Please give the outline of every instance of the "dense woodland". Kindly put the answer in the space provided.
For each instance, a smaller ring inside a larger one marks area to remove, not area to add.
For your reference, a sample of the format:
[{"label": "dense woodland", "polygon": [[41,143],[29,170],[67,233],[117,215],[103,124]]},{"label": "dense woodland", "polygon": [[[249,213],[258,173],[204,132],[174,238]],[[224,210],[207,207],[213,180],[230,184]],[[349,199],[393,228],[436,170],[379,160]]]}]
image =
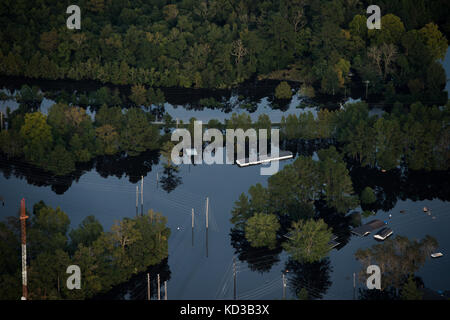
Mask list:
[{"label": "dense woodland", "polygon": [[[39,110],[44,96],[38,87],[23,86],[14,98],[20,107],[4,114],[0,136],[1,159],[22,164],[56,177],[72,175],[78,167],[99,158],[111,156],[129,160],[152,150],[166,157],[167,180],[160,181],[171,191],[179,184],[176,166],[171,166],[169,136],[176,123],[164,110],[165,97],[159,87],[203,88],[220,89],[234,87],[248,80],[274,79],[280,82],[274,93],[277,103],[291,101],[293,82],[301,95],[312,98],[317,95],[347,97],[355,85],[364,88],[363,81],[369,81],[367,94],[379,100],[387,112],[380,116],[370,116],[367,102],[346,104],[338,110],[318,109],[317,116],[310,112],[284,117],[279,125],[281,144],[288,149],[294,145],[317,146],[315,157],[302,155],[269,179],[267,187],[257,184],[241,195],[232,212],[232,241],[244,248],[262,248],[277,255],[283,249],[289,253],[289,268],[298,271],[299,278],[306,270],[326,269],[330,241],[334,232],[329,219],[344,220],[350,210],[359,207],[370,210],[377,197],[368,185],[359,185],[356,193],[354,174],[361,169],[383,173],[423,171],[448,172],[450,164],[450,104],[445,91],[446,75],[440,61],[447,51],[450,32],[449,6],[445,0],[402,0],[378,1],[382,11],[382,30],[366,30],[366,8],[372,2],[353,0],[292,0],[252,1],[248,0],[168,1],[87,0],[78,2],[82,12],[81,30],[67,30],[65,10],[71,1],[20,1],[4,0],[0,5],[0,75],[53,80],[93,80],[106,85],[90,94],[58,92],[46,116]],[[69,219],[63,211],[38,202],[30,215],[30,299],[89,298],[108,290],[167,257],[167,239],[170,233],[163,217],[150,211],[147,215],[117,222],[107,233],[94,217],[87,217],[80,227],[69,232]],[[384,286],[399,296],[399,289],[413,297],[418,294],[412,277],[436,243],[431,237],[417,243],[400,237],[355,254],[363,265],[369,260],[383,261],[385,248],[398,257],[386,273],[392,276]],[[0,224],[0,248],[2,253],[0,267],[1,299],[16,299],[19,294],[19,232],[17,218]],[[221,129],[268,129],[274,126],[266,114],[253,123],[248,113],[234,113],[223,123],[212,118],[206,126]],[[59,286],[62,267],[74,262],[87,271],[84,289],[73,293]],[[226,108],[223,102],[204,97],[198,104],[214,108]],[[257,106],[243,97],[242,106],[252,113]],[[407,269],[396,273],[405,256],[412,258]],[[295,290],[301,296],[312,295],[300,284]],[[125,98],[117,86],[130,88]],[[193,117],[188,124],[179,124],[193,131]],[[2,92],[0,100],[12,99]],[[95,116],[89,115],[88,106],[95,111]],[[155,244],[151,255],[148,243]]]},{"label": "dense woodland", "polygon": [[[104,231],[99,221],[93,216],[87,216],[78,227],[69,231],[70,220],[67,214],[59,207],[55,209],[41,201],[34,205],[27,224],[28,283],[29,299],[33,300],[52,299],[90,299],[97,295],[108,291],[115,286],[128,280],[135,274],[145,271],[149,267],[159,263],[168,256],[168,240],[171,231],[166,225],[167,219],[159,213],[150,210],[144,215],[116,221],[109,232]],[[6,222],[0,222],[0,288],[0,300],[16,300],[21,296],[22,288],[19,280],[21,275],[20,242],[20,223],[18,217],[10,217]],[[66,279],[70,275],[66,273],[67,266],[77,264],[82,270],[82,288],[78,290],[67,290]]]},{"label": "dense woodland", "polygon": [[66,26],[66,8],[74,1],[45,1],[7,0],[0,3],[0,74],[33,78],[82,80],[89,79],[115,84],[140,84],[150,86],[209,88],[229,88],[254,77],[292,80],[302,82],[305,92],[317,91],[331,95],[344,94],[352,81],[361,85],[361,81],[370,80],[370,94],[384,95],[388,103],[420,101],[428,105],[446,103],[446,95],[443,91],[446,80],[444,70],[437,60],[443,58],[447,49],[447,37],[450,33],[449,8],[447,0],[408,0],[376,1],[382,11],[382,30],[368,30],[366,26],[366,9],[373,2],[352,0],[274,0],[270,1],[230,0],[135,1],[117,0],[78,0],[82,14],[80,30],[69,30]]}]

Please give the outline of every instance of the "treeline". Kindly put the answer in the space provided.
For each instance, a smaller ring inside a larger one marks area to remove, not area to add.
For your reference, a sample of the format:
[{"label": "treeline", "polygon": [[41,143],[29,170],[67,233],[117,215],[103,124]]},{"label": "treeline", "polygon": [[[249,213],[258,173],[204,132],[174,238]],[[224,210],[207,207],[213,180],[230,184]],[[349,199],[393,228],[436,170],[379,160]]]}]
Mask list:
[{"label": "treeline", "polygon": [[161,0],[150,3],[146,1],[94,0],[78,1],[82,14],[81,30],[67,30],[65,10],[71,1],[21,1],[5,0],[0,5],[0,74],[51,79],[97,80],[103,83],[124,84],[141,84],[166,87],[225,88],[233,86],[253,77],[283,79],[303,82],[306,88],[313,86],[326,94],[343,94],[349,89],[351,81],[370,81],[369,93],[385,95],[387,100],[408,100],[408,94],[414,96],[409,103],[419,100],[426,104],[438,104],[444,100],[445,74],[437,59],[442,58],[447,48],[446,36],[450,33],[446,0],[429,1],[423,0],[381,1],[383,29],[368,31],[366,25],[366,9],[371,3],[367,1],[321,0],[278,0],[252,1],[248,0],[176,1]]},{"label": "treeline", "polygon": [[286,139],[303,139],[307,140],[320,139],[327,139],[334,143],[346,156],[364,166],[377,167],[383,170],[389,170],[401,166],[414,170],[448,170],[450,163],[450,103],[442,107],[431,107],[427,108],[420,102],[413,103],[408,109],[400,103],[396,103],[391,113],[385,113],[381,116],[374,115],[369,116],[368,104],[362,102],[346,104],[342,110],[333,111],[323,110],[318,111],[317,118],[310,112],[282,117],[280,136]]},{"label": "treeline", "polygon": [[[23,158],[30,163],[58,175],[65,175],[74,171],[76,163],[88,162],[96,156],[116,154],[122,152],[128,156],[136,156],[147,150],[158,150],[163,140],[158,127],[150,123],[156,119],[150,112],[146,112],[140,108],[130,108],[125,111],[120,107],[108,107],[104,104],[96,113],[93,120],[83,107],[73,106],[61,102],[53,105],[48,109],[48,117],[39,111],[34,111],[29,105],[7,113],[6,117],[8,128],[0,133],[0,150],[10,158]],[[34,110],[39,109],[39,102]]]},{"label": "treeline", "polygon": [[[102,225],[92,216],[87,216],[78,227],[69,231],[70,221],[68,215],[59,208],[54,209],[41,201],[33,206],[33,213],[28,213],[27,228],[28,286],[29,300],[48,299],[88,299],[100,293],[106,292],[114,286],[126,281],[133,275],[146,270],[149,266],[156,265],[168,256],[168,240],[171,231],[166,225],[167,219],[159,213],[149,210],[147,214],[133,218],[125,218],[120,221],[116,221],[109,232],[104,231]],[[22,296],[21,277],[20,223],[18,218],[10,217],[4,222],[0,222],[0,249],[2,253],[0,257],[0,298],[4,300],[17,300]],[[81,289],[69,290],[66,285],[66,280],[70,275],[65,272],[69,265],[78,265],[81,270]]]}]

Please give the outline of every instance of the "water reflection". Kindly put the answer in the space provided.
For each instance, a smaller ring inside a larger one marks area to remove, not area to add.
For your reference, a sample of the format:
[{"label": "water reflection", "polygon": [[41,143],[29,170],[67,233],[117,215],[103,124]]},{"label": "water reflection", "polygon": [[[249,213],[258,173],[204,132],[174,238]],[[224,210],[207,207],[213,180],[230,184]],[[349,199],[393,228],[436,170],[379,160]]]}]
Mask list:
[{"label": "water reflection", "polygon": [[285,265],[285,270],[287,270],[288,281],[288,285],[294,295],[297,297],[303,288],[307,290],[309,299],[321,299],[331,285],[330,274],[332,270],[329,257],[318,262],[308,263],[301,263],[292,259],[288,260]]},{"label": "water reflection", "polygon": [[165,166],[164,168],[162,177],[161,177],[159,182],[160,182],[163,189],[164,190],[168,193],[169,193],[174,190],[181,184],[182,184],[182,180],[180,176],[177,175],[178,171],[178,168],[173,166]]},{"label": "water reflection", "polygon": [[255,271],[261,273],[268,272],[272,269],[273,265],[279,262],[280,260],[279,256],[282,250],[281,246],[277,245],[275,249],[263,248],[256,248],[252,247],[245,237],[245,232],[242,230],[232,229],[230,234],[231,238],[231,244],[235,250],[239,260],[247,263],[248,267],[251,271]]},{"label": "water reflection", "polygon": [[398,168],[384,173],[374,168],[362,167],[347,160],[350,170],[350,174],[356,194],[360,194],[365,187],[370,187],[374,190],[377,197],[376,201],[370,208],[376,212],[378,210],[389,211],[394,208],[398,200],[403,200],[410,199],[414,201],[438,199],[445,201],[450,201],[450,171],[429,171],[421,170],[415,171],[404,168]]},{"label": "water reflection", "polygon": [[[157,276],[159,273],[160,281],[160,297],[162,301],[165,295],[164,284],[165,281],[169,282],[171,276],[171,272],[168,263],[168,257],[158,264],[150,267],[145,271],[132,276],[129,280],[114,287],[106,293],[98,295],[92,299],[97,300],[147,300],[148,292],[148,278],[147,274],[150,274],[150,288],[151,300],[157,299],[158,295],[158,289]],[[168,290],[168,297],[169,295],[169,288]]]},{"label": "water reflection", "polygon": [[[145,176],[152,171],[152,166],[159,164],[159,153],[154,151],[147,151],[135,157],[128,157],[123,154],[98,157],[86,163],[79,163],[73,173],[63,176],[56,176],[51,173],[27,163],[16,160],[7,159],[5,155],[0,154],[0,170],[7,180],[12,176],[21,179],[26,179],[28,184],[38,186],[51,186],[51,189],[57,194],[64,194],[71,186],[73,182],[78,182],[81,176],[90,171],[94,168],[105,179],[111,176],[121,178],[125,176],[129,178],[130,183],[138,183],[142,176]],[[173,178],[178,183],[170,182],[171,191],[175,189],[181,182],[181,177]]]}]

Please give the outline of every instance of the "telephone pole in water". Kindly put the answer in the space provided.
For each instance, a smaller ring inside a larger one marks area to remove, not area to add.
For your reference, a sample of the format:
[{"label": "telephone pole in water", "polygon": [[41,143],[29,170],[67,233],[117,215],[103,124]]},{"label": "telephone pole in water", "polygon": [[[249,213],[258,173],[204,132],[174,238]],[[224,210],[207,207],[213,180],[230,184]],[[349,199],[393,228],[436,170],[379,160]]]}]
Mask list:
[{"label": "telephone pole in water", "polygon": [[233,270],[234,286],[234,300],[238,299],[237,298],[236,280],[236,264],[235,257],[233,257]]},{"label": "telephone pole in water", "polygon": [[138,216],[138,202],[139,192],[139,188],[140,187],[136,186],[136,216]]},{"label": "telephone pole in water", "polygon": [[165,293],[165,299],[163,300],[167,300],[167,281],[164,281]]},{"label": "telephone pole in water", "polygon": [[150,279],[150,275],[151,274],[147,273],[147,300],[151,300]]},{"label": "telephone pole in water", "polygon": [[22,289],[23,291],[22,300],[27,300],[28,293],[27,288],[27,268],[26,247],[26,219],[29,217],[27,216],[26,215],[25,205],[25,201],[24,197],[21,201],[21,212],[20,216],[21,228],[21,235],[22,257]]},{"label": "telephone pole in water", "polygon": [[194,208],[192,208],[192,214],[191,212],[192,220],[192,246],[194,246]]},{"label": "telephone pole in water", "polygon": [[160,300],[160,276],[161,275],[157,274],[157,280],[158,294],[158,300]]},{"label": "telephone pole in water", "polygon": [[143,215],[143,182],[144,184],[143,176],[141,176],[141,215]]},{"label": "telephone pole in water", "polygon": [[206,201],[206,257],[208,257],[208,217],[209,203],[209,199],[207,196]]}]

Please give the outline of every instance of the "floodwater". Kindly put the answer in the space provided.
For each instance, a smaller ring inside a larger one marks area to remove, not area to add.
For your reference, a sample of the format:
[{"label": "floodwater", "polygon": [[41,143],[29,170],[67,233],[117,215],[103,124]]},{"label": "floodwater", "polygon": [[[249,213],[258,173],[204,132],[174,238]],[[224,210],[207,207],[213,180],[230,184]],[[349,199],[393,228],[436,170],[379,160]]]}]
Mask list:
[{"label": "floodwater", "polygon": [[[16,163],[16,171],[11,174],[4,161],[0,161],[0,194],[5,200],[5,206],[0,208],[0,220],[11,215],[17,215],[21,197],[25,198],[29,210],[35,202],[43,200],[52,207],[60,206],[69,216],[74,228],[87,216],[93,214],[103,225],[105,230],[109,230],[115,220],[135,216],[136,186],[140,184],[140,176],[144,174],[144,210],[153,209],[164,214],[172,231],[169,241],[168,267],[170,271],[167,281],[169,299],[233,299],[233,256],[237,253],[232,244],[230,232],[232,226],[229,221],[234,203],[242,192],[247,192],[249,187],[257,183],[267,186],[267,176],[260,176],[260,166],[240,168],[234,165],[182,165],[177,175],[182,182],[168,194],[156,180],[163,176],[163,165],[149,155],[148,159],[141,157],[121,172],[117,172],[106,164],[102,167],[89,168],[68,184],[62,179],[53,180],[54,185],[66,185],[62,188],[48,185],[50,177],[46,173],[30,171],[28,165]],[[425,286],[434,290],[450,290],[450,237],[448,232],[450,227],[450,193],[448,172],[441,175],[421,172],[407,179],[399,179],[397,175],[382,177],[376,181],[365,181],[376,188],[379,201],[383,204],[375,217],[365,218],[363,222],[375,218],[385,221],[394,231],[394,235],[406,236],[411,239],[422,239],[427,233],[439,241],[439,250],[445,254],[442,258],[428,260],[417,274],[423,279]],[[362,238],[348,235],[348,225],[344,243],[330,253],[329,258],[322,263],[312,266],[294,266],[286,264],[288,257],[282,251],[276,258],[277,262],[271,264],[272,260],[268,252],[261,251],[250,265],[244,260],[236,259],[237,283],[237,295],[239,299],[282,299],[282,272],[287,270],[287,298],[295,298],[293,287],[304,286],[309,292],[325,299],[352,299],[354,291],[353,284],[353,273],[361,271],[361,264],[353,257],[357,249],[367,247],[377,243],[372,236]],[[206,122],[213,117],[220,120],[231,116],[216,110],[191,111],[166,103],[166,111],[174,117],[187,122],[191,116]],[[288,113],[300,113],[303,109],[296,109],[294,100],[286,112],[264,108],[263,101],[251,118],[267,112],[275,122]],[[133,286],[130,290],[130,295],[143,300],[146,291]],[[209,197],[209,228],[206,232],[205,208],[206,198]],[[193,233],[191,227],[191,211],[193,207],[195,214],[195,225]],[[448,75],[450,54],[448,51],[444,64]],[[421,209],[425,206],[432,209],[432,216],[427,215]],[[280,169],[293,161],[288,159],[280,164]],[[267,267],[267,272],[252,271],[252,266],[261,270]],[[7,101],[1,105],[13,106],[11,101]],[[240,253],[247,250],[236,245]],[[49,105],[52,101],[44,101],[42,105]],[[357,288],[363,287],[365,283],[358,283]],[[367,179],[361,175],[360,180]]]}]

